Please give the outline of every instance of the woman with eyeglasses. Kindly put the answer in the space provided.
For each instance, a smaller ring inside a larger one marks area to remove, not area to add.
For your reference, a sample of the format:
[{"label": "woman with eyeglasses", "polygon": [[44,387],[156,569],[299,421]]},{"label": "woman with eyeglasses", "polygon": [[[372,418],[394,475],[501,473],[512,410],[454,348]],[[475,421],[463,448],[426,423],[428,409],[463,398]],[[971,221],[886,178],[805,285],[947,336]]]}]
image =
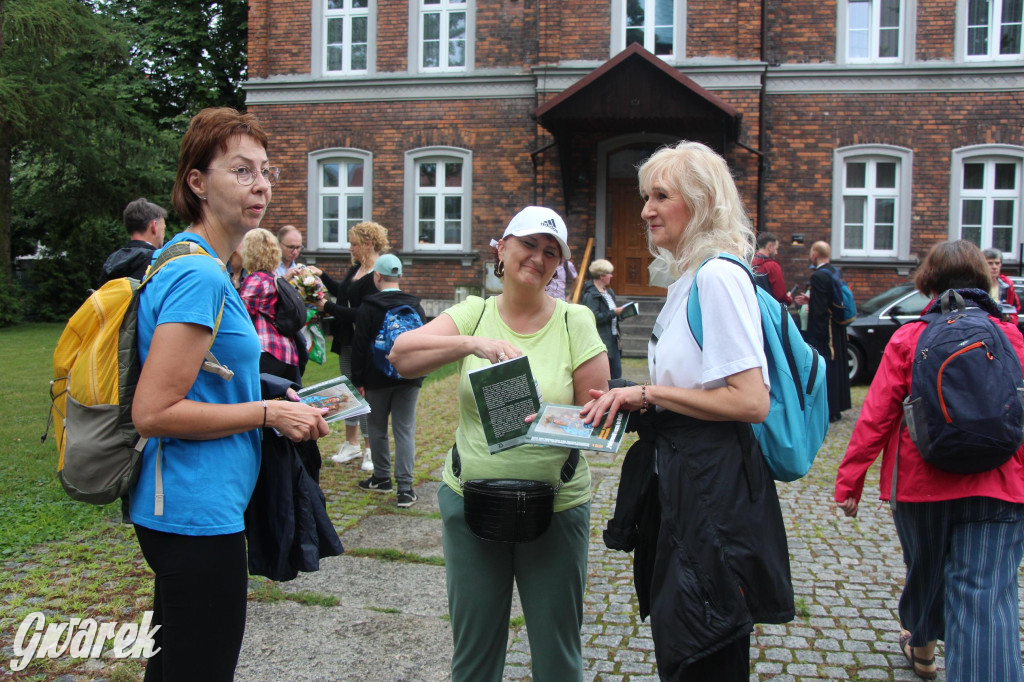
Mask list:
[{"label": "woman with eyeglasses", "polygon": [[266,134],[254,116],[226,108],[210,108],[194,116],[183,139],[172,197],[176,212],[192,224],[164,246],[190,252],[169,262],[154,276],[140,297],[138,316],[138,347],[142,368],[132,408],[132,419],[140,435],[148,440],[143,451],[141,476],[131,493],[131,514],[142,553],[155,574],[154,595],[155,654],[147,663],[145,680],[232,680],[243,636],[248,578],[243,516],[260,467],[260,427],[274,428],[294,441],[313,440],[329,433],[321,411],[296,401],[261,401],[259,371],[260,343],[242,301],[225,273],[224,264],[249,230],[258,227],[267,209],[279,170],[269,166]]}]

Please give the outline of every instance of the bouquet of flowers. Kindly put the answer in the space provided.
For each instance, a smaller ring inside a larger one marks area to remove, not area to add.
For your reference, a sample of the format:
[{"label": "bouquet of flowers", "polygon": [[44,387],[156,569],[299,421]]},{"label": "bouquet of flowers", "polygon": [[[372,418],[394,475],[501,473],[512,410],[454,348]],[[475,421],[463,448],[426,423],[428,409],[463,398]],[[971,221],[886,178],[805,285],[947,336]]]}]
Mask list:
[{"label": "bouquet of flowers", "polygon": [[302,266],[296,271],[288,281],[298,289],[304,301],[314,306],[319,302],[325,299],[328,293],[325,286],[320,278],[321,270],[312,266]]}]

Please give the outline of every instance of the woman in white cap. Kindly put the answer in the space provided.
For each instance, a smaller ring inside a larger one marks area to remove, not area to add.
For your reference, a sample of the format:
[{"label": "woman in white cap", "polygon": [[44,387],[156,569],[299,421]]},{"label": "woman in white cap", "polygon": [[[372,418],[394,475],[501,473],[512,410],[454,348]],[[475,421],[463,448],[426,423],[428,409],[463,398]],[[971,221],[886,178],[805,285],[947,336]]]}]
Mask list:
[{"label": "woman in white cap", "polygon": [[[504,280],[503,293],[485,301],[474,296],[452,307],[423,327],[398,336],[389,359],[404,377],[418,377],[453,361],[460,364],[459,400],[460,420],[438,494],[441,511],[450,614],[454,644],[452,682],[501,681],[507,645],[513,581],[519,588],[531,650],[533,677],[537,680],[582,680],[581,632],[589,537],[590,475],[586,460],[575,451],[554,447],[522,446],[490,454],[467,375],[472,370],[527,354],[544,402],[582,405],[589,397],[589,389],[607,389],[609,364],[590,309],[545,295],[545,287],[562,259],[570,258],[565,223],[552,209],[530,206],[521,211],[510,222],[497,246],[495,275]],[[555,486],[563,479],[562,468],[569,460],[576,460],[575,472],[555,494],[551,526],[537,538],[526,542],[496,542],[476,536],[465,519],[462,481],[481,479],[513,479],[543,481]]]}]

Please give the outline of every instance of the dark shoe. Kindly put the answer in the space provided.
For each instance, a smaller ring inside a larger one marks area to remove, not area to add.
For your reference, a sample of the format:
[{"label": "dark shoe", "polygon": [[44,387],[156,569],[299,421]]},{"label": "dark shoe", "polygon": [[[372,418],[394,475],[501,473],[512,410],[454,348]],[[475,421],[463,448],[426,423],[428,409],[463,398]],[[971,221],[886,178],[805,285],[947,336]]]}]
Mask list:
[{"label": "dark shoe", "polygon": [[923,659],[918,657],[914,652],[914,647],[910,646],[911,633],[905,630],[901,632],[899,639],[900,648],[911,665],[915,674],[922,679],[931,680],[936,679],[937,675],[937,668],[934,656],[929,659]]},{"label": "dark shoe", "polygon": [[418,499],[418,497],[412,489],[405,491],[399,491],[397,497],[397,506],[400,508],[406,508],[410,507],[416,503]]},{"label": "dark shoe", "polygon": [[390,492],[392,489],[392,483],[390,478],[379,479],[373,476],[358,482],[359,488],[369,491],[386,492]]}]

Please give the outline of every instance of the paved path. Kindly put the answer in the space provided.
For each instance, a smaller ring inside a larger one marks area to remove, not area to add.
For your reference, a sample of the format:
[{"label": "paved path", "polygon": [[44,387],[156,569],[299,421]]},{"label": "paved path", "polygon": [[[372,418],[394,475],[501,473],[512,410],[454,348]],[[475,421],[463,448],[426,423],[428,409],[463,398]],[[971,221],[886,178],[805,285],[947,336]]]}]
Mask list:
[{"label": "paved path", "polygon": [[[877,469],[870,474],[858,520],[845,519],[831,501],[834,472],[856,417],[856,408],[834,427],[810,475],[798,482],[779,486],[787,526],[798,615],[789,625],[759,625],[752,640],[752,680],[916,680],[895,643],[898,632],[896,607],[904,570],[888,507],[877,502]],[[451,651],[443,567],[348,555],[323,561],[321,571],[280,586],[286,591],[336,595],[341,605],[330,609],[287,602],[252,604],[237,680],[446,680]],[[600,534],[612,513],[623,451],[616,456],[591,455],[594,484],[589,578],[583,634],[586,680],[657,681],[650,625],[639,620],[632,583],[632,556],[604,548]],[[426,557],[442,557],[436,497],[438,471],[432,472],[432,481],[419,485],[420,503],[410,512],[393,513],[383,501],[380,514],[366,516],[342,536],[348,550],[389,548]],[[506,666],[506,680],[531,679],[528,636],[515,601]],[[642,375],[642,367],[634,365],[633,374]],[[855,403],[864,396],[860,388]]]}]

